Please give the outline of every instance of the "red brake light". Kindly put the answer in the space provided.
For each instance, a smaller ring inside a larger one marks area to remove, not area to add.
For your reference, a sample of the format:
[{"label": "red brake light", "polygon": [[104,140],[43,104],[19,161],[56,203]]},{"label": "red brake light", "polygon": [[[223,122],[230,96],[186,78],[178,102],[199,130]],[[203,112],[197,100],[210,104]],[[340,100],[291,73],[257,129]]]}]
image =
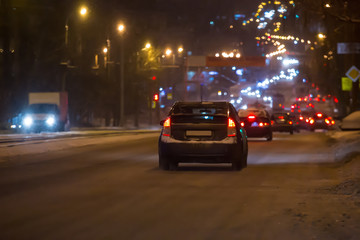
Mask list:
[{"label": "red brake light", "polygon": [[314,124],[315,120],[314,122],[314,119],[310,119],[309,122],[310,124]]},{"label": "red brake light", "polygon": [[163,136],[168,136],[169,138],[170,134],[171,128],[170,129],[171,125],[170,117],[169,117],[164,121],[163,128]]},{"label": "red brake light", "polygon": [[163,126],[166,127],[170,127],[171,125],[170,118],[167,118],[164,123]]},{"label": "red brake light", "polygon": [[281,119],[284,119],[284,116],[280,116],[277,118]]},{"label": "red brake light", "polygon": [[236,126],[234,121],[230,118],[228,118],[228,137],[235,137],[236,135],[236,130],[235,126]]},{"label": "red brake light", "polygon": [[319,118],[321,118],[323,116],[322,113],[318,113],[315,115]]},{"label": "red brake light", "polygon": [[274,123],[273,119],[272,121],[271,119],[271,125],[275,124]]},{"label": "red brake light", "polygon": [[304,119],[303,116],[300,116],[299,119],[300,120],[302,121]]},{"label": "red brake light", "polygon": [[261,127],[265,126],[264,125],[264,123],[260,122],[259,125]]},{"label": "red brake light", "polygon": [[244,124],[246,123],[242,122],[240,123],[241,127],[244,127],[246,125]]},{"label": "red brake light", "polygon": [[230,117],[228,120],[228,127],[235,127],[235,123]]},{"label": "red brake light", "polygon": [[291,125],[294,123],[291,121],[287,122]]},{"label": "red brake light", "polygon": [[255,119],[255,115],[250,115],[249,114],[248,119]]}]

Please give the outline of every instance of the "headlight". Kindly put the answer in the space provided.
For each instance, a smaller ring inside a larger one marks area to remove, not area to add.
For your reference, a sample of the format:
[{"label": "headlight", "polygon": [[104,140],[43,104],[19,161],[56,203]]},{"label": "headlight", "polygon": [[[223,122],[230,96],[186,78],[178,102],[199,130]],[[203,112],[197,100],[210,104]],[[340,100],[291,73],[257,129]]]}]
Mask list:
[{"label": "headlight", "polygon": [[55,123],[55,118],[52,116],[51,116],[47,118],[46,123],[48,126],[53,126]]},{"label": "headlight", "polygon": [[33,121],[32,117],[28,116],[26,117],[25,117],[23,121],[23,125],[26,127],[30,127],[32,125]]}]

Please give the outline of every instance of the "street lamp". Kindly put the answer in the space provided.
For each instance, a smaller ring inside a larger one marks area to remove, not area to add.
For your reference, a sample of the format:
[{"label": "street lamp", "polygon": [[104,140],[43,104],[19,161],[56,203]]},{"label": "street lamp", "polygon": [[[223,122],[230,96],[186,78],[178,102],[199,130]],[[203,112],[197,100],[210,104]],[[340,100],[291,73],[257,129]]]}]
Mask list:
[{"label": "street lamp", "polygon": [[120,34],[120,126],[124,126],[125,122],[124,115],[124,106],[125,108],[124,99],[125,99],[124,96],[124,47],[123,35],[125,30],[125,26],[123,24],[119,24],[117,28]]},{"label": "street lamp", "polygon": [[325,37],[327,36],[321,33],[319,33],[318,36],[318,38],[323,39],[327,38]]},{"label": "street lamp", "polygon": [[[65,37],[64,41],[65,49],[65,58],[63,62],[61,62],[61,66],[62,65],[68,66],[69,62],[69,19],[76,13],[74,12],[73,12],[67,16],[65,22]],[[84,18],[87,16],[88,12],[88,10],[86,6],[82,6],[79,10],[79,13],[82,18]],[[66,86],[65,80],[66,82],[66,73],[65,73],[62,80],[62,85],[61,87],[62,91],[65,91]],[[81,41],[81,39],[79,40]],[[81,42],[79,43],[81,44]],[[81,49],[81,45],[80,46]]]}]

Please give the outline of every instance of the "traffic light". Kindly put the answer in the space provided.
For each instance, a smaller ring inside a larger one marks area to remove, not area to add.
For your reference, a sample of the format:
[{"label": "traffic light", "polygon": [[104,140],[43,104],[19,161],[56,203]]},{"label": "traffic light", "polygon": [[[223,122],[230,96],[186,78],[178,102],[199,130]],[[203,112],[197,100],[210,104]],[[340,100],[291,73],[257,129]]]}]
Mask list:
[{"label": "traffic light", "polygon": [[155,101],[159,101],[159,94],[154,94],[153,97],[154,102]]}]

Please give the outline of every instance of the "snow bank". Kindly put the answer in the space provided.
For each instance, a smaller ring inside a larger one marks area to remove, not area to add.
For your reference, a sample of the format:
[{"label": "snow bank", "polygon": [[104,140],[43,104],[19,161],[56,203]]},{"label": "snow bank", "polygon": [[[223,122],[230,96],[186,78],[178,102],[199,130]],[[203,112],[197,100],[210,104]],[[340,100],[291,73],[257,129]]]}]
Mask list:
[{"label": "snow bank", "polygon": [[132,134],[116,136],[109,136],[87,137],[82,136],[70,138],[63,138],[43,140],[34,141],[28,142],[16,143],[0,144],[0,162],[5,161],[7,158],[22,155],[43,153],[53,151],[57,151],[75,147],[78,147],[94,145],[107,144],[115,142],[124,142],[159,136],[159,132],[152,133]]},{"label": "snow bank", "polygon": [[359,153],[360,155],[360,131],[331,131],[326,134],[332,139],[335,140],[334,150],[335,156],[335,160],[339,161],[340,160],[341,160],[346,156],[352,153]]}]

